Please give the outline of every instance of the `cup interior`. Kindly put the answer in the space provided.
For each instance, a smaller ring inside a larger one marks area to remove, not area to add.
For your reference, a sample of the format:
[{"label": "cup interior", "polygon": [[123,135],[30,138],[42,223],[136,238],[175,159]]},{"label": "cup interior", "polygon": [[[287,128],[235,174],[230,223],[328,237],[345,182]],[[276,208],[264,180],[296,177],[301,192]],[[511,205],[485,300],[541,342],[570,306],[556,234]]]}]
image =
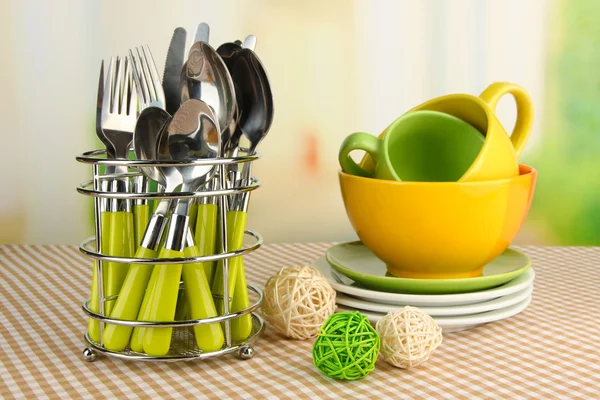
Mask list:
[{"label": "cup interior", "polygon": [[398,180],[405,181],[441,182],[446,181],[458,181],[469,168],[477,157],[483,145],[485,138],[476,128],[461,119],[445,113],[427,110],[410,112],[397,119],[389,128],[384,140],[385,155],[392,170]]}]

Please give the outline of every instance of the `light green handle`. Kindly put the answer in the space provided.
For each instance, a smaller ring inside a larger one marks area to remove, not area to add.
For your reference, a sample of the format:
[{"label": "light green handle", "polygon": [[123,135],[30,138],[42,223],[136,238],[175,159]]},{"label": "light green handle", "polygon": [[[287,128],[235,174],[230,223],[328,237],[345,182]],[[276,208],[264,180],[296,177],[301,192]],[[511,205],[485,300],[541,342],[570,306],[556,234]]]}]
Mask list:
[{"label": "light green handle", "polygon": [[188,214],[189,220],[188,218],[189,223],[188,225],[190,230],[195,233],[195,229],[197,217],[198,203],[197,205],[196,199],[192,199],[189,203]]},{"label": "light green handle", "polygon": [[[191,319],[203,319],[217,316],[216,309],[202,263],[183,264],[183,279],[185,292],[189,306]],[[218,350],[222,348],[224,341],[223,331],[219,323],[203,324],[194,326],[195,339],[198,346],[202,351],[209,352]],[[194,245],[183,250],[186,257],[197,257],[200,255],[198,250]]]},{"label": "light green handle", "polygon": [[[109,317],[117,319],[135,320],[137,318],[144,295],[152,270],[153,266],[146,264],[132,264],[128,272],[121,289],[118,298]],[[124,349],[129,342],[133,328],[126,326],[108,324],[103,333],[103,343],[108,350],[115,351],[120,351]],[[139,247],[135,255],[136,258],[156,258],[156,251],[142,247]]]},{"label": "light green handle", "polygon": [[[237,312],[246,309],[250,306],[248,291],[242,256],[234,258],[234,261],[239,263],[238,271],[235,286],[235,293],[232,298],[231,312]],[[247,314],[240,317],[232,319],[231,324],[232,339],[235,341],[244,341],[249,337],[252,331],[252,318],[251,314]]]},{"label": "light green handle", "polygon": [[350,153],[355,150],[364,150],[372,157],[374,164],[378,165],[378,161],[380,154],[381,140],[370,134],[361,132],[357,132],[346,137],[341,146],[338,157],[341,168],[345,172],[352,175],[367,177],[373,177],[373,174],[367,171],[361,167],[350,157]]},{"label": "light green handle", "polygon": [[[132,257],[134,254],[134,237],[133,214],[129,212],[119,211],[110,213],[110,240],[108,246],[108,254],[114,256]],[[129,268],[129,264],[114,263],[110,262],[107,269],[106,288],[105,297],[118,294],[127,274]],[[115,301],[107,301],[105,304],[105,311],[106,315],[110,315]]]},{"label": "light green handle", "polygon": [[[227,211],[226,217],[227,223],[227,251],[233,251],[242,249],[247,217],[247,213],[242,211]],[[236,281],[239,274],[239,269],[244,267],[240,262],[241,257],[237,257],[229,260],[228,281],[228,294],[231,299],[235,295]],[[223,266],[221,260],[216,268],[212,288],[213,294],[223,296]],[[215,300],[219,315],[224,315],[224,309],[223,298]]]},{"label": "light green handle", "polygon": [[[199,250],[199,254],[204,256],[214,254],[216,248],[217,226],[217,218],[218,206],[215,204],[199,204],[197,207],[197,212],[195,236],[194,241]],[[206,276],[209,285],[212,285],[215,266],[216,262],[204,262],[203,266]]]},{"label": "light green handle", "polygon": [[[147,286],[145,290],[144,295],[137,318],[138,321],[148,321],[149,315],[149,303],[150,305],[152,295],[155,291],[156,281],[157,277],[152,273]],[[143,345],[144,338],[147,328],[135,327],[131,336],[130,347],[134,352],[144,353]]]},{"label": "light green handle", "polygon": [[[101,245],[101,252],[108,255],[108,244],[110,240],[109,233],[110,235],[110,213],[106,212],[102,212],[100,215],[101,228],[102,230],[101,234],[103,239]],[[96,262],[94,262],[92,277],[92,282],[90,294],[90,301],[89,306],[90,310],[97,313],[99,312],[98,291],[97,266]],[[88,334],[93,341],[100,342],[100,322],[92,318],[89,318],[88,323]],[[103,293],[106,297],[106,291],[107,263],[103,263]]]},{"label": "light green handle", "polygon": [[149,221],[149,207],[146,203],[141,205],[133,205],[134,225],[135,237],[134,246],[136,252],[141,244],[147,225],[148,226]]},{"label": "light green handle", "polygon": [[[148,305],[148,321],[174,321],[176,307],[182,270],[182,264],[173,264],[167,265],[161,264],[154,267],[152,276],[156,276],[154,285]],[[162,356],[167,354],[170,347],[172,332],[172,328],[147,328],[144,336],[143,347],[146,354],[153,356]],[[160,253],[159,258],[179,258],[183,256],[183,252],[163,248]]]},{"label": "light green handle", "polygon": [[175,318],[174,316],[175,321],[178,321],[186,319],[189,314],[189,308],[187,298],[184,291],[180,290],[178,294],[178,297],[176,307]]}]

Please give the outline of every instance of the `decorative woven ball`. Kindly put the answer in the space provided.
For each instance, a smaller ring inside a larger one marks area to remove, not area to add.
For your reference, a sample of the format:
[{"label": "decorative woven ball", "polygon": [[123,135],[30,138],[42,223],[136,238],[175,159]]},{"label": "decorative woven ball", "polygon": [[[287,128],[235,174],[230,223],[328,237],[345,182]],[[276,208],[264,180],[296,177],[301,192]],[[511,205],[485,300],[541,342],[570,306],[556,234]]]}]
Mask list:
[{"label": "decorative woven ball", "polygon": [[442,330],[436,323],[433,318],[418,308],[407,306],[402,309],[390,312],[376,323],[376,329],[381,339],[381,352],[385,361],[397,367],[406,369],[417,366],[427,361],[432,353],[442,343]]},{"label": "decorative woven ball", "polygon": [[284,267],[274,276],[267,281],[264,292],[264,300],[262,306],[262,312],[266,320],[281,334],[289,338],[302,340],[314,337],[318,334],[321,325],[335,310],[335,291],[323,275],[318,271],[307,266]]},{"label": "decorative woven ball", "polygon": [[313,363],[326,376],[337,379],[354,380],[365,377],[374,369],[380,348],[380,340],[379,336],[366,317],[359,312],[342,312],[334,314],[323,324],[313,345]]}]

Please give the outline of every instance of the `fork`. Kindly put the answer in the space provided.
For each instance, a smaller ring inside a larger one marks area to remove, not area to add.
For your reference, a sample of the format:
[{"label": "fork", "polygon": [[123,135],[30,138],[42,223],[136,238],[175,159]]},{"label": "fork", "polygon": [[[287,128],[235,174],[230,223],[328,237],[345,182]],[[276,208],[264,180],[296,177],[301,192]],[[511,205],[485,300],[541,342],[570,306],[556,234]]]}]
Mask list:
[{"label": "fork", "polygon": [[[130,145],[132,141],[137,115],[137,94],[132,88],[132,76],[129,58],[122,59],[118,56],[115,63],[115,59],[111,58],[109,65],[104,91],[101,114],[101,128],[106,138],[113,146],[116,159],[127,159]],[[120,166],[115,169],[121,173],[127,171],[127,166]]]},{"label": "fork", "polygon": [[137,93],[140,100],[140,105],[141,109],[149,107],[157,107],[165,109],[166,105],[165,96],[160,76],[149,47],[147,45],[135,49],[137,56],[129,49],[129,57],[132,61],[133,65],[133,76]]},{"label": "fork", "polygon": [[[156,107],[165,108],[166,102],[162,82],[151,53],[149,47],[145,46],[129,53],[134,65],[133,72],[134,79],[142,107]],[[189,317],[197,319],[217,316],[212,299],[208,283],[202,263],[189,264],[182,265],[186,299],[185,303],[188,307]],[[223,333],[221,327],[218,323],[194,327],[197,345],[204,351],[213,351],[221,348],[223,344]],[[151,312],[150,299],[153,292],[160,289],[157,274],[153,272],[150,277],[146,287],[145,295],[139,307],[138,320],[146,321],[151,320]],[[148,328],[136,328],[133,331],[129,347],[136,351],[148,351],[147,345],[143,344]],[[194,257],[199,255],[197,247],[195,247],[191,231],[189,228],[184,253],[188,257]],[[151,344],[151,348],[162,347],[167,342],[155,337],[146,341]],[[188,213],[190,218],[195,220],[196,214],[190,209]],[[171,203],[170,199],[164,201]]]},{"label": "fork", "polygon": [[[148,45],[140,47],[137,47],[133,50],[129,49],[129,57],[132,63],[133,80],[139,101],[139,105],[140,111],[149,107],[156,107],[165,109],[166,105],[166,100],[159,73]],[[119,343],[119,347],[123,345],[123,339],[130,337],[131,343],[131,348],[135,351],[143,351],[143,338],[145,334],[146,328],[135,327],[132,332],[125,329],[116,329],[112,336],[107,335],[106,339],[109,344],[112,341]],[[146,314],[148,310],[146,298],[141,304],[134,303],[130,300],[135,297],[135,290],[130,290],[123,299],[128,305],[122,309],[139,310],[137,314],[138,320],[147,320]],[[148,258],[157,256],[157,251],[140,246],[136,252],[136,257],[144,257]],[[147,207],[147,201],[139,202],[136,200],[136,207]],[[161,200],[167,203],[167,209],[170,208],[171,200],[165,199]],[[151,271],[146,271],[144,282],[148,280]],[[146,284],[148,288],[152,288],[155,282],[151,281]],[[140,180],[147,182],[147,178],[141,175]],[[157,190],[164,191],[164,189],[158,185]],[[162,212],[155,207],[155,213]],[[141,236],[144,236],[144,232],[141,232]],[[164,229],[164,225],[159,230]]]},{"label": "fork", "polygon": [[[127,159],[137,117],[137,94],[133,89],[130,61],[127,57],[123,58],[118,57],[110,59],[106,79],[102,103],[100,127],[105,137],[113,146],[115,159]],[[131,257],[134,252],[134,242],[133,238],[134,228],[130,200],[113,199],[109,212],[109,233],[108,254],[115,256]],[[128,271],[128,264],[108,263],[105,296],[117,295]],[[118,178],[112,181],[111,192],[129,192],[129,178],[122,179]],[[116,166],[115,175],[127,174],[127,166]],[[113,301],[106,305],[106,313],[110,314]]]},{"label": "fork", "polygon": [[[136,51],[129,50],[129,58],[132,64],[132,74],[140,112],[144,109],[150,107],[166,108],[166,99],[158,71],[149,47],[147,45],[133,49]],[[145,229],[149,221],[149,208],[147,199],[136,199],[133,208],[134,215],[135,233],[136,251],[143,237]],[[140,193],[148,191],[149,185],[149,181],[146,176],[142,175],[134,177],[134,193]],[[157,191],[164,191],[158,186]]]}]

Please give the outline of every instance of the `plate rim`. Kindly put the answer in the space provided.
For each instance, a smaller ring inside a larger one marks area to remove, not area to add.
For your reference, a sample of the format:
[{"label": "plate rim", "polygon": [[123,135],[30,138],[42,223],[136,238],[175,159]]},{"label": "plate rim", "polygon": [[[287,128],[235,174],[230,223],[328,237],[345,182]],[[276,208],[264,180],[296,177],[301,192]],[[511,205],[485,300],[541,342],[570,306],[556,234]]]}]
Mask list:
[{"label": "plate rim", "polygon": [[[532,294],[534,289],[534,285],[533,281],[521,290],[498,297],[475,303],[452,305],[454,306],[436,306],[432,307],[426,306],[417,306],[430,315],[438,317],[453,316],[469,315],[497,310],[514,305],[522,301],[528,296]],[[336,293],[336,303],[341,305],[373,312],[386,313],[395,308],[397,309],[406,306],[411,304],[395,305],[384,303],[371,302],[343,293]],[[488,303],[492,303],[510,296],[516,296],[507,304],[505,303],[496,307],[488,309],[478,310],[476,306],[484,306]],[[457,308],[469,308],[469,307],[477,310],[467,310],[460,313],[458,309],[455,313],[446,313],[439,311],[444,309],[451,310]],[[374,309],[365,308],[369,304],[373,304],[388,308],[387,312]],[[365,305],[351,305],[351,301],[358,303],[365,303]],[[343,296],[343,301],[339,304],[340,295]]]},{"label": "plate rim", "polygon": [[[387,286],[389,291],[390,286],[396,284],[401,286],[406,286],[412,284],[420,286],[428,286],[430,291],[440,290],[447,285],[458,284],[470,284],[485,281],[504,276],[507,279],[499,284],[492,283],[491,286],[480,288],[474,290],[483,290],[495,286],[503,284],[513,279],[526,272],[532,265],[532,261],[528,254],[518,249],[509,246],[499,257],[507,251],[516,253],[527,261],[525,266],[500,274],[465,278],[435,279],[431,280],[422,278],[408,278],[389,276],[381,276],[359,272],[342,265],[342,263],[332,255],[331,250],[346,245],[359,245],[370,252],[370,250],[360,241],[352,241],[350,242],[340,242],[328,247],[325,251],[325,257],[333,269],[356,282],[366,286],[363,280],[356,279],[352,276],[361,276],[365,278],[374,279],[379,281],[383,281],[382,286]],[[425,293],[411,292],[414,294],[437,294],[435,293]],[[451,294],[460,292],[454,292],[452,293],[437,293],[440,294]],[[403,287],[399,287],[395,290],[403,290]],[[377,289],[371,284],[372,290]],[[377,258],[372,252],[373,257]]]},{"label": "plate rim", "polygon": [[[323,255],[312,262],[311,266],[323,274],[327,280],[335,290],[355,296],[381,300],[394,303],[385,303],[388,304],[396,304],[409,301],[420,304],[445,304],[449,305],[462,304],[467,304],[494,298],[521,290],[535,279],[535,272],[533,266],[528,269],[525,273],[502,285],[492,288],[480,291],[465,293],[443,294],[418,294],[396,293],[376,291],[364,288],[355,287],[338,282],[331,274],[331,266],[324,255]],[[525,281],[514,285],[514,281],[525,276]],[[321,270],[326,268],[326,273]]]},{"label": "plate rim", "polygon": [[[533,300],[533,293],[520,302],[508,307],[483,313],[467,316],[445,317],[431,316],[443,330],[445,325],[448,328],[455,328],[463,326],[467,326],[480,325],[505,319],[518,314],[528,308]],[[341,312],[348,311],[358,311],[369,318],[370,316],[377,319],[377,321],[387,314],[383,313],[377,313],[359,309],[343,307]],[[370,318],[369,320],[373,322]]]}]

